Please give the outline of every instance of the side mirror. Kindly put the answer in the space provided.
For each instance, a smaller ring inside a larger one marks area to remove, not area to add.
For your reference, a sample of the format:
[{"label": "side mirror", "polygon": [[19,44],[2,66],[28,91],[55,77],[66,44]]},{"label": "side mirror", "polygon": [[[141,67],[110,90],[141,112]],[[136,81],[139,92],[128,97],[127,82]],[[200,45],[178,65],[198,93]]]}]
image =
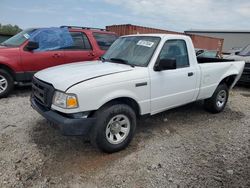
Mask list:
[{"label": "side mirror", "polygon": [[239,55],[240,53],[240,51],[238,51],[234,53],[236,54],[234,55]]},{"label": "side mirror", "polygon": [[174,58],[172,59],[160,59],[160,61],[155,65],[154,70],[157,71],[168,70],[175,69],[177,68],[176,63],[176,59]]},{"label": "side mirror", "polygon": [[29,41],[27,45],[26,44],[26,48],[28,51],[32,51],[39,48],[39,43],[33,41]]}]

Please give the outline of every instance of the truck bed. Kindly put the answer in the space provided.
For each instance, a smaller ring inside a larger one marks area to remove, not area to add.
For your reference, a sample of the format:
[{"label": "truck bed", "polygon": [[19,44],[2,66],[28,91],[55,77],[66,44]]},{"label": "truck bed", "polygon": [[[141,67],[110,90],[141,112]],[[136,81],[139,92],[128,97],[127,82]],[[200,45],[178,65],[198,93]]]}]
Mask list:
[{"label": "truck bed", "polygon": [[199,61],[199,65],[201,72],[200,92],[198,98],[198,99],[202,99],[211,97],[214,91],[218,85],[218,80],[222,82],[222,79],[227,77],[231,75],[233,78],[234,83],[230,86],[232,87],[234,86],[237,81],[238,81],[243,70],[243,69],[245,62],[243,61],[226,60],[224,59],[202,58],[200,63]]},{"label": "truck bed", "polygon": [[204,63],[211,63],[226,62],[231,62],[236,60],[231,59],[227,59],[213,58],[201,57],[197,57],[197,61],[199,64]]}]

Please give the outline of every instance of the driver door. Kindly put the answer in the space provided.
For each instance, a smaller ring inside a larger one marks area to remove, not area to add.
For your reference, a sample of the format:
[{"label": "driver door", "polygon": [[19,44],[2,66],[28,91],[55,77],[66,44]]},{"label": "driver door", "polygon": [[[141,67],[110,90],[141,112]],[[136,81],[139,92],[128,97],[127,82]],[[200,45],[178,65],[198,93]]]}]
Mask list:
[{"label": "driver door", "polygon": [[19,49],[21,50],[21,57],[22,67],[25,73],[26,72],[36,72],[49,67],[60,65],[65,63],[65,59],[64,50],[62,49],[55,50],[49,51],[31,51],[28,50],[24,47],[27,45],[28,41],[27,41],[23,48]]},{"label": "driver door", "polygon": [[195,94],[196,89],[197,90],[197,66],[190,66],[189,58],[186,43],[184,40],[169,40],[165,42],[165,43],[159,55],[158,60],[163,59],[176,59],[176,63],[177,69],[157,71],[152,70],[150,73],[151,79],[151,113],[153,114],[184,104],[188,103],[194,100]]}]

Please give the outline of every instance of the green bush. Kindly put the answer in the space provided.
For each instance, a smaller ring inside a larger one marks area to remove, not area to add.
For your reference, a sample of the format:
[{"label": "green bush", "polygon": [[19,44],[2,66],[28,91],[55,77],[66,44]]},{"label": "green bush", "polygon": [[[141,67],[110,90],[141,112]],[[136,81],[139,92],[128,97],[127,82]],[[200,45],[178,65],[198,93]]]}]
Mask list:
[{"label": "green bush", "polygon": [[15,25],[14,26],[10,24],[5,25],[1,25],[0,23],[0,33],[3,34],[10,35],[14,35],[20,32],[21,31],[22,31],[21,27],[20,29],[19,26]]}]

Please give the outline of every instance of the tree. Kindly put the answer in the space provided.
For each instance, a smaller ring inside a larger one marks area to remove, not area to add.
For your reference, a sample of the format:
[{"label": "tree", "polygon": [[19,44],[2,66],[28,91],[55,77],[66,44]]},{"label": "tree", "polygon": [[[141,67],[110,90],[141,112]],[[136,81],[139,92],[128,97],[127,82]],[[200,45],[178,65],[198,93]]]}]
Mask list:
[{"label": "tree", "polygon": [[10,24],[4,25],[0,24],[0,33],[3,34],[10,35],[14,35],[20,32],[21,31],[22,31],[21,27],[20,29],[19,26],[15,25],[14,26]]}]

